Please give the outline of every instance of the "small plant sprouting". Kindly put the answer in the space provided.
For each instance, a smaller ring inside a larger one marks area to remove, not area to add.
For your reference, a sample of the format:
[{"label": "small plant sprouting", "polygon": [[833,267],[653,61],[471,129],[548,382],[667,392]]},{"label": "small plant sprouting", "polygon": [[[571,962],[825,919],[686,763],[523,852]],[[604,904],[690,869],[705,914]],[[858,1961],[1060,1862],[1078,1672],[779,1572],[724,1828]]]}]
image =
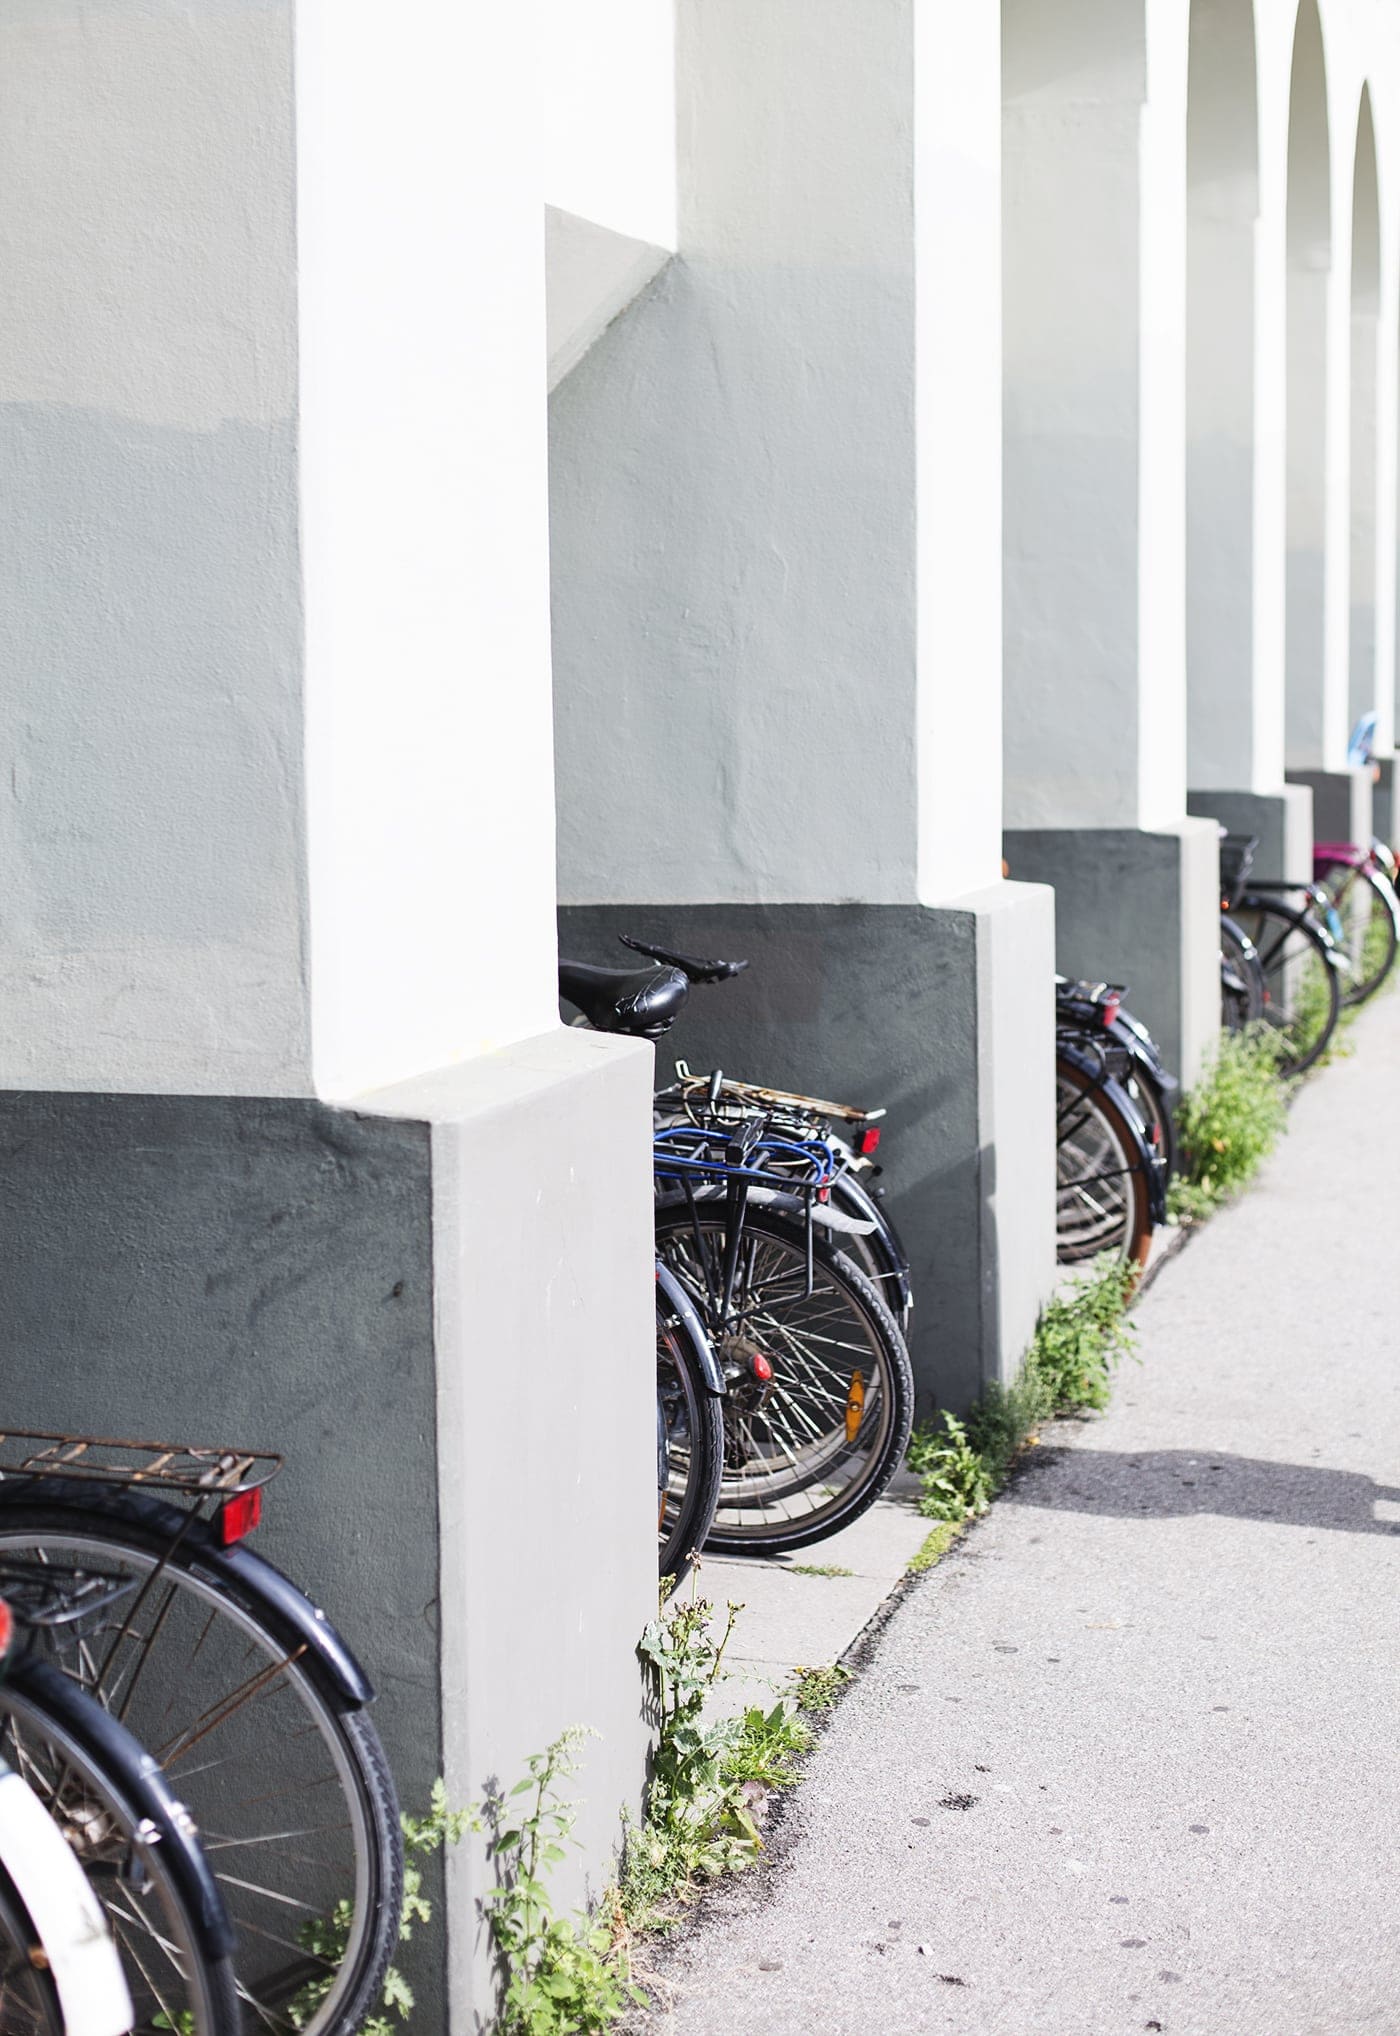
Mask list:
[{"label": "small plant sprouting", "polygon": [[794,1670],[795,1699],[799,1709],[810,1714],[820,1715],[830,1712],[847,1685],[853,1678],[853,1671],[840,1663],[831,1665],[798,1668]]},{"label": "small plant sprouting", "polygon": [[844,1578],[853,1576],[855,1572],[848,1568],[837,1564],[790,1564],[787,1569],[789,1574],[828,1578]]},{"label": "small plant sprouting", "polygon": [[[1038,1423],[1057,1413],[1098,1409],[1107,1404],[1113,1370],[1135,1341],[1125,1315],[1136,1277],[1135,1269],[1112,1262],[1092,1267],[1046,1304],[1018,1376],[1010,1385],[992,1384],[962,1422],[944,1411],[935,1425],[920,1427],[912,1437],[906,1460],[924,1485],[917,1509],[926,1517],[954,1527],[985,1512]],[[946,1544],[923,1560],[931,1544],[928,1540],[910,1568],[928,1568],[944,1551]]]},{"label": "small plant sprouting", "polygon": [[1178,1125],[1184,1165],[1169,1194],[1172,1214],[1198,1222],[1245,1186],[1273,1149],[1286,1126],[1288,1088],[1279,1072],[1277,1042],[1259,1027],[1223,1037],[1209,1067],[1178,1107]]}]

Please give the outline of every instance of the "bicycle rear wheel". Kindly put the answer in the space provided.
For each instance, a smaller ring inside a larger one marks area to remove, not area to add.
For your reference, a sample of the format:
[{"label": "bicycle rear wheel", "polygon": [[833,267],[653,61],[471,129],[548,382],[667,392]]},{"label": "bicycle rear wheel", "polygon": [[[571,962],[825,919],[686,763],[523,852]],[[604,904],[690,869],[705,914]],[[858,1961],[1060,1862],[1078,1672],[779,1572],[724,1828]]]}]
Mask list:
[{"label": "bicycle rear wheel", "polygon": [[1276,1036],[1281,1072],[1298,1075],[1316,1064],[1334,1035],[1342,1007],[1340,971],[1330,958],[1329,942],[1304,911],[1258,893],[1249,893],[1239,902],[1233,916],[1257,950],[1265,984],[1264,1020]]},{"label": "bicycle rear wheel", "polygon": [[77,1685],[42,1661],[21,1657],[0,1686],[0,1754],[45,1805],[72,1849],[107,1915],[131,1996],[136,2036],[175,2031],[181,2036],[241,2036],[243,2023],[229,1950],[230,1934],[187,1816],[148,1754]]},{"label": "bicycle rear wheel", "polygon": [[658,1502],[660,1577],[671,1579],[673,1590],[686,1578],[709,1532],[719,1496],[724,1456],[722,1402],[710,1389],[698,1343],[704,1332],[693,1310],[676,1291],[673,1279],[658,1268],[657,1306]]},{"label": "bicycle rear wheel", "polygon": [[1145,1265],[1154,1228],[1146,1169],[1151,1163],[1142,1138],[1104,1088],[1074,1064],[1061,1058],[1057,1062],[1057,1262],[1079,1265],[1109,1252],[1123,1264]]},{"label": "bicycle rear wheel", "polygon": [[309,2032],[309,2036],[349,2036],[380,2002],[383,1975],[398,1937],[403,1853],[393,1786],[379,1739],[363,1710],[343,1706],[301,1641],[270,1623],[267,1610],[204,1560],[201,1535],[179,1511],[152,1499],[54,1486],[0,1497],[0,1577],[35,1567],[94,1586],[94,1609],[33,1636],[47,1658],[86,1688],[149,1747],[194,1815],[238,1936],[238,1979],[252,2032]]},{"label": "bicycle rear wheel", "polygon": [[1257,953],[1251,940],[1229,915],[1222,914],[1220,925],[1222,1029],[1232,1034],[1243,1031],[1248,1025],[1262,1021],[1265,1016],[1267,987]]},{"label": "bicycle rear wheel", "polygon": [[1341,995],[1344,1006],[1358,1006],[1380,990],[1393,968],[1400,943],[1397,927],[1400,904],[1387,879],[1377,871],[1340,863],[1325,866],[1319,879],[1343,922],[1352,974]]},{"label": "bicycle rear wheel", "polygon": [[681,1204],[657,1211],[657,1250],[693,1297],[726,1378],[724,1475],[714,1525],[706,1546],[715,1551],[774,1555],[822,1540],[860,1516],[883,1493],[903,1457],[912,1421],[913,1377],[906,1347],[889,1311],[861,1270],[817,1235],[812,1241],[812,1285],[807,1289],[807,1241],[802,1228],[763,1208],[747,1211],[732,1309],[726,1318],[722,1300],[726,1223],[723,1207],[699,1203],[695,1217]]}]

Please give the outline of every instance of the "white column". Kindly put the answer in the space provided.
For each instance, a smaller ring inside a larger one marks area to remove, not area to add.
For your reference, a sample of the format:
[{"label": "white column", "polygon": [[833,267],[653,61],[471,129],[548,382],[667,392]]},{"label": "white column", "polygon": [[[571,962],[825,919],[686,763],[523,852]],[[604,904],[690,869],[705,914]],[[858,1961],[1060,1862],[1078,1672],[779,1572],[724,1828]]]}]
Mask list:
[{"label": "white column", "polygon": [[343,1096],[545,1030],[556,1021],[544,372],[543,188],[532,5],[518,4],[482,16],[411,0],[391,17],[341,0],[299,0],[297,32],[301,511],[306,630],[312,1034],[318,1088]]},{"label": "white column", "polygon": [[1002,722],[1001,41],[997,6],[968,7],[959,0],[917,0],[914,43],[915,139],[913,213],[916,244],[916,354],[918,649],[918,895],[930,904],[996,881],[1001,866]]}]

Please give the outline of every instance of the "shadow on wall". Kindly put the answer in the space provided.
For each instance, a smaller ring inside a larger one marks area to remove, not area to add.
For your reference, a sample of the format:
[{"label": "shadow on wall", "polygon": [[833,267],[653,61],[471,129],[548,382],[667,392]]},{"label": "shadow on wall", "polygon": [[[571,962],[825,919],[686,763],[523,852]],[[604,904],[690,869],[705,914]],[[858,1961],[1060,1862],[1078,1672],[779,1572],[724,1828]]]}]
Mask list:
[{"label": "shadow on wall", "polygon": [[1364,1474],[1242,1457],[1203,1450],[1122,1453],[1074,1449],[1037,1454],[1006,1497],[1007,1504],[1127,1518],[1172,1518],[1208,1515],[1354,1533],[1400,1534],[1400,1522],[1376,1518],[1376,1501],[1400,1502],[1400,1488],[1380,1485]]}]

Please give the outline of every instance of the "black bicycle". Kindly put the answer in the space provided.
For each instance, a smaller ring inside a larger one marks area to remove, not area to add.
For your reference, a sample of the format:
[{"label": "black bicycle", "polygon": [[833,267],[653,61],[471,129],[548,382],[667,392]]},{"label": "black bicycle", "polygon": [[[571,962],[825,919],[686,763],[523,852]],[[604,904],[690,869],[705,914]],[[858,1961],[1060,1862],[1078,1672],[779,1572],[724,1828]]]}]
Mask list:
[{"label": "black bicycle", "polygon": [[[808,1100],[685,1072],[657,1101],[657,1253],[690,1294],[723,1378],[724,1471],[708,1548],[761,1554],[797,1549],[836,1531],[871,1506],[899,1467],[912,1419],[913,1373],[899,1328],[867,1273],[840,1247],[860,1237],[907,1296],[907,1262],[886,1217],[854,1182],[855,1140],[870,1141],[870,1119],[851,1111],[849,1145],[816,1129]],[[596,1029],[658,1037],[671,1027],[695,981],[725,981],[748,964],[699,960],[658,950],[666,958],[641,971],[614,971],[568,962],[560,964],[560,994]]]},{"label": "black bicycle", "polygon": [[1274,1037],[1281,1072],[1297,1076],[1315,1065],[1329,1046],[1338,1024],[1351,973],[1343,931],[1331,901],[1318,885],[1263,881],[1252,874],[1257,838],[1226,835],[1221,844],[1222,899],[1231,928],[1253,949],[1261,1018]]},{"label": "black bicycle", "polygon": [[398,1939],[402,1888],[402,1843],[394,1788],[380,1741],[366,1712],[374,1692],[349,1649],[319,1608],[245,1545],[280,1459],[264,1454],[12,1432],[0,1439],[0,1591],[20,1608],[27,1594],[60,1588],[68,1610],[34,1626],[32,1650],[147,1746],[171,1788],[188,1804],[237,1935],[237,1985],[247,2031],[351,2036],[378,2005],[385,1970]]},{"label": "black bicycle", "polygon": [[[115,1580],[44,1568],[7,1583],[7,1601],[25,1645],[0,1679],[0,1770],[18,1778],[56,1826],[101,1908],[128,1996],[116,2025],[146,2036],[175,2030],[183,2036],[242,2036],[244,2024],[233,1960],[234,1937],[227,1909],[193,1818],[154,1759],[123,1723],[38,1653],[37,1641],[87,1616],[98,1598],[120,1589]],[[0,1976],[4,2036],[62,2036],[67,2025],[62,2001],[13,1972]],[[5,1874],[0,1892],[0,1937],[14,1949],[32,1927],[13,1879]]]},{"label": "black bicycle", "polygon": [[1073,984],[1059,979],[1056,1004],[1057,1158],[1057,1258],[1061,1264],[1082,1264],[1108,1253],[1125,1265],[1145,1265],[1155,1230],[1165,1221],[1171,1090],[1154,1077],[1161,1058],[1153,1051],[1152,1065],[1136,1029],[1126,1042],[1114,1032],[1121,1010],[1120,993],[1106,985]]}]

